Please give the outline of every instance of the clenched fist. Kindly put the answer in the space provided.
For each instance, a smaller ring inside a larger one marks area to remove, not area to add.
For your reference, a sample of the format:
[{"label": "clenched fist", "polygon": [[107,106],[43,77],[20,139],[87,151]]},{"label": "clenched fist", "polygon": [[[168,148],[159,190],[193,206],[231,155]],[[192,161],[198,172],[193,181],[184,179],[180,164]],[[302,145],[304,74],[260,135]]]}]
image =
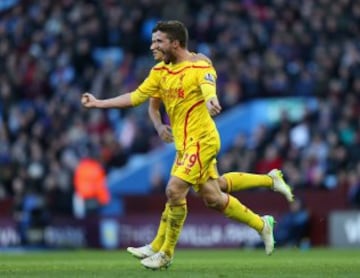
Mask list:
[{"label": "clenched fist", "polygon": [[88,93],[84,93],[81,98],[81,102],[83,106],[88,108],[95,107],[96,107],[96,103],[97,99],[92,94]]}]

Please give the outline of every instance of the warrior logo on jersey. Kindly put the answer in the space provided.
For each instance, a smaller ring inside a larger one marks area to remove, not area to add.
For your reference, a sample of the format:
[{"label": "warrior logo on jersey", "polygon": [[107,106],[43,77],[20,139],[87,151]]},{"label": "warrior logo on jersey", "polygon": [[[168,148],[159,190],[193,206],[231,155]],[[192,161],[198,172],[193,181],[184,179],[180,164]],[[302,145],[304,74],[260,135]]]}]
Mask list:
[{"label": "warrior logo on jersey", "polygon": [[215,78],[212,74],[208,73],[207,73],[204,78],[205,80],[211,83],[215,83]]}]

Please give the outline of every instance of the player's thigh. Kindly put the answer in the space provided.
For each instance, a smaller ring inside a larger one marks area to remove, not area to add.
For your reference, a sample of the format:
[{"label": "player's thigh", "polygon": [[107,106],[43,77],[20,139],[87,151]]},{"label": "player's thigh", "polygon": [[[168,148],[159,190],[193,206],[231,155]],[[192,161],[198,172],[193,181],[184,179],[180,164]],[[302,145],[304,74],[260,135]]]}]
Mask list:
[{"label": "player's thigh", "polygon": [[[190,145],[182,152],[177,152],[177,158],[174,163],[171,174],[193,185],[202,184],[206,182],[210,178],[214,179],[218,178],[218,174],[216,166],[217,145],[210,142],[204,140],[205,142],[201,141],[195,144]],[[194,188],[196,192],[198,188]]]},{"label": "player's thigh", "polygon": [[174,205],[180,203],[185,199],[190,187],[190,184],[182,179],[175,176],[171,176],[166,189],[166,194],[169,202]]}]

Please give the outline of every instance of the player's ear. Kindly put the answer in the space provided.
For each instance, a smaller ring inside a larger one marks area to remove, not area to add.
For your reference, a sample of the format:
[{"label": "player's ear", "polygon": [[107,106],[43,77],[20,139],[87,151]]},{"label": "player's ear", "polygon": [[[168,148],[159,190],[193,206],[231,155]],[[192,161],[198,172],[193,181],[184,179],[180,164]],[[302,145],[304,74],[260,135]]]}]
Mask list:
[{"label": "player's ear", "polygon": [[180,44],[179,40],[173,40],[172,43],[173,47],[177,48],[180,47]]}]

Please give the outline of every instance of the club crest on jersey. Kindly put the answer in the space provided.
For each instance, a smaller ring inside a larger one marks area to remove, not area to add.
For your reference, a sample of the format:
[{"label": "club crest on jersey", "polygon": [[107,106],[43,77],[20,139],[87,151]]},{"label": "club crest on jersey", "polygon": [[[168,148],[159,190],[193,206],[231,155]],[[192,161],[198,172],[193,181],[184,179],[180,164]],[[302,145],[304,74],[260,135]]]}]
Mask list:
[{"label": "club crest on jersey", "polygon": [[207,73],[204,78],[206,81],[213,83],[215,83],[215,78],[212,74],[208,73]]}]

